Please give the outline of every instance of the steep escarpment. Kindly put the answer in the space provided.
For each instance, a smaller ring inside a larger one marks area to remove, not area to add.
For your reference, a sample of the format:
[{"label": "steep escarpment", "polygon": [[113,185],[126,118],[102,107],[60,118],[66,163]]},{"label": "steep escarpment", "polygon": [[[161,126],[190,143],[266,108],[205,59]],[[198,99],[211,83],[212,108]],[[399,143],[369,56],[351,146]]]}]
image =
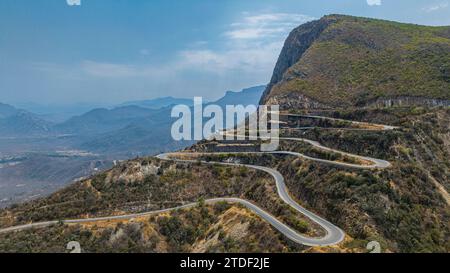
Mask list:
[{"label": "steep escarpment", "polygon": [[267,104],[279,104],[283,109],[298,108],[321,108],[355,106],[375,106],[385,100],[394,105],[426,105],[430,106],[450,105],[450,44],[449,27],[429,27],[372,19],[338,15],[331,15],[298,27],[288,37],[277,64],[271,82],[260,102]]},{"label": "steep escarpment", "polygon": [[285,42],[283,49],[276,64],[272,78],[262,97],[261,102],[264,103],[265,98],[269,95],[272,88],[277,84],[283,80],[284,73],[293,65],[299,61],[299,60],[322,33],[329,25],[336,21],[334,18],[324,18],[321,20],[309,22],[293,30]]}]

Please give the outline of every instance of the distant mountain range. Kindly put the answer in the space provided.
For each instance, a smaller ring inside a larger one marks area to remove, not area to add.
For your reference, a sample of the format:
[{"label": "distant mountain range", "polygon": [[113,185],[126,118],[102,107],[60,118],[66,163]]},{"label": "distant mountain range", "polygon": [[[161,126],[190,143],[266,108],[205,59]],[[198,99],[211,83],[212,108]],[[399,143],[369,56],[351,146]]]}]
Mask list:
[{"label": "distant mountain range", "polygon": [[[227,91],[223,97],[218,100],[213,102],[209,102],[204,100],[204,104],[215,104],[223,107],[228,104],[242,104],[244,105],[257,104],[257,103],[261,97],[261,90],[265,89],[266,85],[262,85],[244,89],[240,91]],[[171,106],[180,104],[189,106],[193,106],[193,99],[178,98],[170,97],[163,97],[150,100],[145,100],[125,102],[116,107],[134,106],[138,106],[144,108],[154,109],[155,110],[165,108]]]},{"label": "distant mountain range", "polygon": [[267,87],[265,85],[261,86],[258,86],[245,89],[239,92],[230,91],[226,92],[226,95],[222,98],[213,103],[223,107],[227,105],[233,105],[237,104],[248,105],[253,105],[251,104],[257,105],[259,100],[260,100],[262,93],[261,89],[262,90],[263,90]]},{"label": "distant mountain range", "polygon": [[193,106],[193,100],[191,99],[178,98],[170,97],[165,97],[161,98],[158,98],[150,100],[146,100],[134,101],[126,102],[122,104],[118,105],[118,107],[131,106],[137,106],[145,108],[155,109],[159,109],[174,105],[182,104],[184,105]]},{"label": "distant mountain range", "polygon": [[137,119],[150,116],[157,111],[137,106],[125,106],[112,109],[94,109],[80,116],[76,116],[63,123],[58,124],[54,127],[57,131],[72,134],[96,134],[119,129],[125,127]]},{"label": "distant mountain range", "polygon": [[20,102],[13,105],[17,108],[22,109],[35,114],[39,116],[40,118],[53,123],[61,123],[65,121],[74,116],[80,115],[89,111],[97,108],[106,107],[106,105],[102,103],[85,103],[63,104],[42,104],[30,102]]},{"label": "distant mountain range", "polygon": [[21,136],[28,136],[45,135],[49,134],[52,129],[53,124],[42,119],[38,115],[22,110],[21,110],[9,105],[0,103],[0,137]]},{"label": "distant mountain range", "polygon": [[[182,142],[177,142],[173,141],[170,135],[171,127],[174,120],[171,116],[171,108],[170,106],[157,109],[156,105],[153,109],[141,107],[144,103],[137,102],[140,106],[133,105],[116,108],[111,110],[99,109],[89,112],[82,116],[73,118],[65,123],[58,125],[58,129],[64,132],[91,134],[95,136],[88,138],[80,144],[79,148],[99,153],[110,153],[119,154],[123,153],[127,156],[144,155],[179,149],[194,143],[190,141]],[[257,104],[266,86],[257,86],[237,92],[229,91],[220,100],[207,104],[216,104],[224,108],[228,104],[240,104],[244,105]],[[193,100],[180,99],[170,100],[166,99],[161,100],[172,105],[178,103],[193,104]],[[155,105],[151,103],[149,105]]]},{"label": "distant mountain range", "polygon": [[[77,178],[84,177],[113,166],[115,162],[139,156],[152,155],[162,152],[179,150],[194,143],[193,141],[174,141],[170,135],[172,123],[171,113],[172,105],[181,103],[191,106],[194,100],[166,98],[125,103],[111,109],[103,108],[90,109],[84,113],[80,112],[85,106],[67,108],[54,106],[48,109],[35,105],[25,104],[27,111],[5,104],[0,104],[0,178],[2,189],[0,193],[0,207],[45,195],[56,190]],[[244,89],[242,92],[229,92],[216,103],[223,107],[227,104],[257,104],[265,86]],[[80,113],[71,117],[67,117],[71,112]],[[33,113],[29,109],[35,109],[38,113]]]},{"label": "distant mountain range", "polygon": [[[0,136],[5,137],[27,137],[38,136],[42,137],[67,136],[67,144],[70,148],[86,150],[104,154],[120,154],[126,157],[138,155],[144,155],[181,148],[183,144],[179,143],[174,143],[170,137],[170,129],[173,122],[171,115],[171,106],[178,104],[193,105],[193,100],[166,97],[158,99],[128,102],[112,109],[100,108],[91,110],[81,115],[72,117],[61,123],[52,123],[45,120],[39,115],[4,104],[0,104]],[[258,86],[242,90],[238,92],[228,91],[224,97],[213,103],[223,107],[229,104],[241,104],[246,105],[258,103],[265,86]]]},{"label": "distant mountain range", "polygon": [[0,118],[6,118],[15,114],[18,112],[18,108],[17,110],[15,107],[5,104],[0,103]]}]

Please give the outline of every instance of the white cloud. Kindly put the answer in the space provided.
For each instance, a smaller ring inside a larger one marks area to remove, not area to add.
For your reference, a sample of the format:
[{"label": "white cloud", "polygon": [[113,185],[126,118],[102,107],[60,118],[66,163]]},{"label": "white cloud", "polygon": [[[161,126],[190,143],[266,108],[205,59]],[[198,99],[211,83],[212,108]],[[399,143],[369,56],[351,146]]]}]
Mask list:
[{"label": "white cloud", "polygon": [[121,79],[130,78],[135,78],[172,79],[178,75],[186,73],[196,73],[214,75],[222,77],[227,77],[228,73],[234,73],[239,71],[244,79],[247,74],[264,75],[266,81],[268,81],[284,41],[263,43],[259,45],[253,44],[250,48],[243,45],[232,47],[228,47],[222,50],[215,51],[210,49],[191,49],[180,51],[177,55],[175,59],[164,64],[133,65],[127,64],[107,63],[88,60],[83,61],[80,65],[81,71],[86,75],[97,78]]},{"label": "white cloud", "polygon": [[66,0],[67,4],[67,5],[72,6],[80,6],[81,4],[81,0]]},{"label": "white cloud", "polygon": [[202,50],[187,50],[180,53],[180,61],[177,65],[179,70],[187,68],[206,71],[210,73],[221,74],[225,74],[230,71],[241,71],[245,73],[259,73],[262,71],[269,72],[272,70],[283,43],[281,42],[271,42],[250,48],[243,46],[239,46],[232,48],[228,48],[222,51]]},{"label": "white cloud", "polygon": [[271,37],[284,34],[293,28],[308,21],[315,19],[312,17],[300,14],[282,13],[264,13],[266,14],[252,15],[248,15],[243,18],[242,21],[231,24],[232,29],[225,33],[226,36],[232,39],[257,39]]},{"label": "white cloud", "polygon": [[370,6],[380,6],[382,4],[382,0],[367,0],[367,4]]},{"label": "white cloud", "polygon": [[239,29],[227,32],[226,35],[233,39],[255,39],[263,37],[265,37],[278,34],[285,31],[285,28],[241,28],[243,29]]},{"label": "white cloud", "polygon": [[290,13],[267,13],[257,14],[243,13],[242,17],[239,21],[231,23],[228,28],[221,36],[225,39],[219,49],[203,48],[196,50],[187,50],[180,52],[180,62],[176,65],[181,69],[189,68],[194,70],[217,74],[225,77],[234,73],[238,73],[243,78],[247,77],[252,78],[255,76],[261,78],[260,82],[268,82],[279,54],[287,36],[292,29],[308,21],[316,19],[306,15]]},{"label": "white cloud", "polygon": [[434,4],[427,7],[423,8],[424,11],[428,13],[436,11],[450,7],[448,2],[442,2],[440,3]]}]

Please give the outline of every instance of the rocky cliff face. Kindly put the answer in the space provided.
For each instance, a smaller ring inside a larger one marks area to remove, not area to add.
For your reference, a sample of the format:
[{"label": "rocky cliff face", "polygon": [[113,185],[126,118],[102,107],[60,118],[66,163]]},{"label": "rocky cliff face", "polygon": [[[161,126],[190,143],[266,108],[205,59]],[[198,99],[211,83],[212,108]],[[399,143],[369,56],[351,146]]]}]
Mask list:
[{"label": "rocky cliff face", "polygon": [[271,80],[261,100],[262,104],[279,104],[283,110],[289,109],[350,107],[410,105],[441,106],[450,106],[450,36],[450,27],[427,27],[372,19],[338,15],[329,15],[319,20],[307,23],[293,30],[287,39],[276,66]]},{"label": "rocky cliff face", "polygon": [[277,84],[282,81],[284,73],[293,65],[298,62],[303,55],[326,28],[336,20],[329,18],[323,18],[323,19],[310,22],[302,25],[292,31],[285,42],[284,46],[275,67],[270,84],[267,86],[262,98],[261,103],[266,103],[265,99],[269,95],[272,88]]},{"label": "rocky cliff face", "polygon": [[280,110],[301,109],[327,109],[332,108],[328,105],[324,104],[304,95],[297,93],[289,93],[287,94],[282,94],[274,96],[270,96],[261,104],[270,105],[280,105]]},{"label": "rocky cliff face", "polygon": [[450,106],[450,100],[432,99],[420,97],[410,97],[402,96],[404,97],[390,98],[380,98],[372,102],[370,102],[365,106],[370,107],[381,108],[385,107],[402,106],[424,106],[433,107],[446,106],[446,107]]}]

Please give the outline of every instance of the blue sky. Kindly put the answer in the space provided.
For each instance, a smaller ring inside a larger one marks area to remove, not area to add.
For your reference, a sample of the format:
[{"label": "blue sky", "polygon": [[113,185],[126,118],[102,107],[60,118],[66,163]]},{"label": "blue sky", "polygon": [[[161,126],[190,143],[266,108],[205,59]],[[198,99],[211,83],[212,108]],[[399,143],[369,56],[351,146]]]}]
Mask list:
[{"label": "blue sky", "polygon": [[145,99],[171,95],[178,97],[204,96],[207,100],[218,98],[227,90],[236,90],[268,82],[285,38],[291,29],[305,22],[333,13],[356,15],[429,25],[450,25],[450,0],[226,0],[81,0],[81,6],[69,6],[65,0],[0,0],[0,102],[15,104],[29,102],[44,104],[64,104],[83,103],[112,104],[130,100]]}]

